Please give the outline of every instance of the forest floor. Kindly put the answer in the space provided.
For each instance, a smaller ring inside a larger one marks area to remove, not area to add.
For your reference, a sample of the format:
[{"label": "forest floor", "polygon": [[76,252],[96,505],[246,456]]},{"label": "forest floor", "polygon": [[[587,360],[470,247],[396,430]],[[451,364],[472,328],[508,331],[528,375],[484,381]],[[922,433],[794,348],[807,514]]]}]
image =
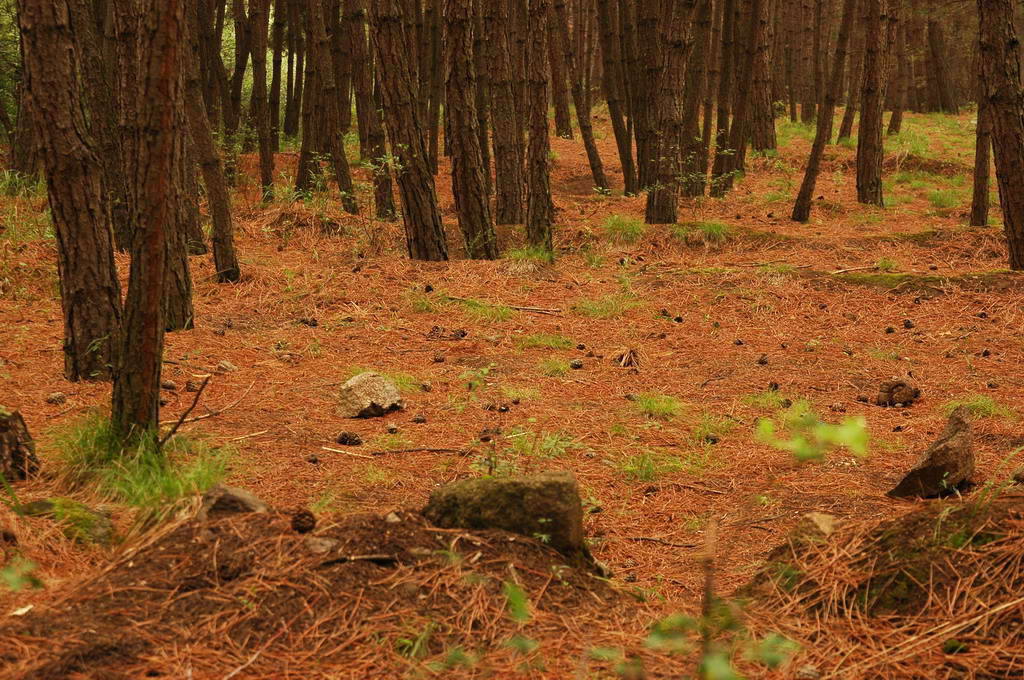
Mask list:
[{"label": "forest floor", "polygon": [[[1004,479],[1021,464],[1024,435],[1018,413],[1024,403],[1024,276],[1008,273],[995,190],[990,228],[965,227],[970,204],[974,122],[970,113],[959,116],[908,115],[903,134],[887,141],[885,210],[857,205],[851,146],[830,146],[809,225],[788,220],[814,130],[781,121],[779,154],[752,160],[730,196],[682,205],[680,226],[643,227],[644,199],[594,193],[581,143],[553,139],[557,261],[541,264],[522,251],[520,229],[500,230],[506,257],[493,263],[462,260],[446,164],[439,175],[438,192],[454,258],[446,264],[414,263],[405,258],[401,226],[344,214],[332,192],[318,193],[305,203],[283,199],[296,162],[292,152],[278,156],[279,198],[263,207],[249,166],[233,199],[244,279],[234,286],[214,283],[209,257],[194,257],[196,329],[167,336],[165,379],[176,382],[163,413],[172,423],[193,401],[184,383],[215,374],[194,415],[214,414],[182,429],[229,456],[226,482],[250,490],[276,508],[347,514],[421,508],[434,487],[498,466],[503,471],[573,470],[580,482],[594,556],[613,571],[612,585],[643,603],[631,619],[589,611],[552,617],[529,654],[548,663],[522,672],[535,677],[609,677],[581,662],[581,650],[598,643],[638,648],[647,625],[670,612],[695,612],[704,588],[701,561],[709,521],[717,525],[716,585],[723,596],[746,584],[801,517],[812,510],[855,520],[893,518],[919,505],[884,496],[938,434],[953,403],[966,402],[974,412],[979,481]],[[44,470],[59,466],[59,441],[91,411],[109,403],[109,385],[63,382],[54,242],[46,235],[45,194],[0,199],[0,402],[20,410],[36,436]],[[864,415],[872,437],[869,457],[834,451],[823,463],[803,465],[755,438],[756,420],[776,416],[803,399],[826,421]],[[98,572],[110,557],[103,549],[78,547],[37,523],[17,537],[47,589],[0,595],[0,617],[29,604],[44,608],[53,592]],[[336,413],[339,385],[364,368],[392,375],[403,389],[406,409],[380,419],[345,421]],[[373,647],[350,677],[389,677],[398,657],[405,674],[447,677],[429,665],[451,652],[437,643],[415,656],[393,645],[366,642]],[[858,400],[891,377],[910,378],[923,392],[920,401],[907,408],[883,408]],[[24,499],[60,494],[103,503],[90,489],[68,491],[53,474],[17,487]],[[314,677],[313,667],[297,665],[287,674],[257,660],[240,677]],[[614,186],[622,187],[611,134],[599,141]],[[366,443],[358,448],[335,444],[339,431],[357,432]],[[120,529],[128,527],[134,513],[107,500]],[[372,206],[365,172],[358,171],[361,206]],[[687,669],[649,662],[651,678]],[[216,670],[215,678],[248,660],[241,652]],[[490,444],[478,439],[484,429],[502,431]],[[46,397],[59,390],[67,402],[49,405]],[[225,360],[238,370],[217,371]]]}]

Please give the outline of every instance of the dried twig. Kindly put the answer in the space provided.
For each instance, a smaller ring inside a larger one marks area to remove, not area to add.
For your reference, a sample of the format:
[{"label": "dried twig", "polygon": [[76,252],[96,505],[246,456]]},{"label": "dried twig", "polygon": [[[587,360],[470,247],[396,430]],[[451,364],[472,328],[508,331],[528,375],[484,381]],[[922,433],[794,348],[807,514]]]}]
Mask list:
[{"label": "dried twig", "polygon": [[[184,424],[203,420],[220,415],[238,405],[251,391],[255,384],[254,380],[245,391],[238,399],[224,407],[219,409],[213,410],[206,414],[199,416],[184,419],[177,423],[177,428]],[[176,421],[165,421],[160,423],[162,426]]]},{"label": "dried twig", "polygon": [[635,536],[633,537],[626,537],[626,540],[641,542],[649,542],[670,547],[685,548],[691,548],[698,547],[698,544],[690,543],[677,543],[668,541],[654,537],[642,536]]},{"label": "dried twig", "polygon": [[442,453],[462,455],[466,455],[470,452],[462,449],[440,448],[410,448],[404,449],[381,450],[372,452],[372,456],[382,456],[388,454],[417,453]]},{"label": "dried twig", "polygon": [[188,416],[195,408],[198,404],[202,395],[213,376],[207,374],[196,393],[192,403],[181,415],[170,430],[157,442],[157,450],[160,450],[166,443],[178,430],[186,420]]},{"label": "dried twig", "polygon": [[362,458],[371,459],[373,456],[346,451],[325,446],[322,446],[321,449],[327,451]]}]

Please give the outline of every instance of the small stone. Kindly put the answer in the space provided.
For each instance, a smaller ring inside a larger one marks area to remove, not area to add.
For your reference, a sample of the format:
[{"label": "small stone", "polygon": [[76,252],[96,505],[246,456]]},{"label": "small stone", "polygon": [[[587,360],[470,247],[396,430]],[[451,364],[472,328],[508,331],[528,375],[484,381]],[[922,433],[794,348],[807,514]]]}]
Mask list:
[{"label": "small stone", "polygon": [[412,422],[416,424],[423,424],[427,422],[427,418],[421,414],[417,414],[412,418]]},{"label": "small stone", "polygon": [[66,403],[67,399],[66,395],[62,392],[53,392],[46,397],[46,403],[53,405],[61,405]]},{"label": "small stone", "polygon": [[936,271],[938,270],[938,266],[933,264],[929,266],[929,269],[932,271]]},{"label": "small stone", "polygon": [[915,325],[913,321],[909,319],[905,319],[903,322],[903,325],[905,329],[911,329],[915,327]]},{"label": "small stone", "polygon": [[768,364],[769,362],[768,356],[766,354],[762,354],[757,360],[757,364],[763,366]]},{"label": "small stone", "polygon": [[234,372],[238,370],[238,367],[234,365],[234,364],[227,360],[223,360],[218,363],[216,367],[218,371],[223,373]]},{"label": "small stone", "polygon": [[202,522],[211,517],[239,514],[253,513],[262,514],[269,511],[269,507],[253,494],[243,489],[221,485],[217,485],[203,494],[202,505],[197,516]]},{"label": "small stone", "polygon": [[391,524],[396,524],[402,521],[399,515],[392,511],[387,514],[384,519],[385,522]]},{"label": "small stone", "polygon": [[444,363],[446,360],[445,356],[441,354],[435,354],[433,357],[433,362],[436,363]]},{"label": "small stone", "polygon": [[307,548],[314,554],[324,554],[330,552],[336,548],[339,544],[339,540],[324,537],[314,536],[307,536],[304,542]]},{"label": "small stone", "polygon": [[359,446],[363,444],[362,438],[356,433],[344,431],[340,433],[335,440],[339,445],[348,446]]},{"label": "small stone", "polygon": [[169,380],[163,380],[161,383],[161,388],[165,390],[172,391],[176,391],[178,388],[177,384],[173,381]]},{"label": "small stone", "polygon": [[187,380],[185,387],[185,391],[194,393],[199,391],[201,387],[202,382],[191,380]]},{"label": "small stone", "polygon": [[301,534],[309,533],[315,529],[317,521],[314,515],[309,510],[300,510],[291,517],[291,526],[294,531]]},{"label": "small stone", "polygon": [[570,362],[570,368],[574,370],[579,370],[584,368],[584,364],[582,360],[576,359]]},{"label": "small stone", "polygon": [[362,418],[381,417],[389,412],[402,409],[403,403],[399,390],[393,381],[375,372],[363,372],[347,381],[340,390],[340,411],[343,416],[349,418]]}]

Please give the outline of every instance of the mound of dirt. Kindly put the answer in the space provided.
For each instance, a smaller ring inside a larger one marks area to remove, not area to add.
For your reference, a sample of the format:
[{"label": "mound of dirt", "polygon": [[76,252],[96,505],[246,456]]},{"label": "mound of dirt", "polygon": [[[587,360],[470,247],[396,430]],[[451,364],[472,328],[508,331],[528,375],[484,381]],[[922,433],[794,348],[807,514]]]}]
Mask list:
[{"label": "mound of dirt", "polygon": [[[472,657],[476,673],[486,668],[497,678],[528,661],[528,652],[511,641],[559,633],[554,640],[574,650],[559,655],[573,664],[597,620],[619,622],[625,631],[638,616],[636,604],[593,575],[564,565],[564,557],[534,540],[501,531],[470,531],[434,528],[420,514],[408,512],[321,518],[314,534],[295,532],[290,515],[273,512],[220,516],[205,522],[192,520],[167,527],[143,545],[125,553],[91,581],[65,584],[25,616],[0,618],[0,678],[42,678],[326,677],[339,678],[402,677],[420,663],[448,676]],[[576,643],[564,631],[580,631]]]},{"label": "mound of dirt", "polygon": [[765,566],[743,593],[753,599],[749,618],[804,644],[819,668],[840,670],[844,677],[1024,677],[1024,507],[1024,494],[982,490],[972,502],[937,502],[893,521],[842,524],[830,536],[804,528],[769,555]]}]

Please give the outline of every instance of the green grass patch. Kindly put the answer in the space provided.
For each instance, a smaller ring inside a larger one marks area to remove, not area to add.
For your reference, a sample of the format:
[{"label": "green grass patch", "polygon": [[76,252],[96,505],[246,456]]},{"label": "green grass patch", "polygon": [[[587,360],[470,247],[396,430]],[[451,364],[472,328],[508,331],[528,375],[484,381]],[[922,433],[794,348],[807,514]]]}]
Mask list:
[{"label": "green grass patch", "polygon": [[1015,412],[999,403],[991,397],[986,395],[972,395],[962,398],[949,401],[942,406],[942,412],[948,416],[956,409],[962,407],[966,408],[970,415],[977,418],[990,418],[1007,419],[1016,416]]},{"label": "green grass patch", "polygon": [[514,310],[510,307],[503,305],[490,303],[470,298],[455,300],[454,301],[460,304],[469,316],[477,321],[486,322],[503,322],[509,320],[514,314]]},{"label": "green grass patch", "polygon": [[715,415],[705,412],[701,417],[700,421],[695,425],[691,433],[691,438],[697,442],[706,443],[716,443],[733,430],[736,425],[735,421],[725,417]]},{"label": "green grass patch", "polygon": [[611,215],[603,223],[602,228],[606,236],[611,240],[618,243],[633,244],[645,235],[647,227],[644,222],[636,218],[619,215]]},{"label": "green grass patch", "polygon": [[678,398],[667,395],[652,393],[647,393],[634,396],[633,406],[636,411],[645,417],[658,420],[669,420],[675,418],[682,412],[683,404]]},{"label": "green grass patch", "polygon": [[885,272],[891,272],[897,269],[899,265],[894,259],[883,257],[876,262],[875,267],[878,271]]},{"label": "green grass patch", "polygon": [[549,334],[539,333],[525,336],[519,339],[516,344],[519,348],[524,349],[540,348],[551,349],[570,349],[576,345],[571,338],[555,334]]},{"label": "green grass patch", "polygon": [[531,246],[508,250],[504,255],[505,259],[521,261],[535,262],[545,264],[553,264],[555,260],[554,252],[543,247]]},{"label": "green grass patch", "polygon": [[617,463],[616,468],[629,480],[640,482],[651,482],[655,481],[664,475],[682,469],[683,465],[677,458],[665,456],[649,451],[645,451],[627,457]]},{"label": "green grass patch", "polygon": [[518,455],[545,458],[560,458],[565,456],[570,450],[579,446],[572,437],[563,432],[533,432],[524,428],[518,427],[512,429],[506,437],[513,452]]},{"label": "green grass patch", "polygon": [[763,409],[778,410],[786,407],[792,403],[792,400],[788,398],[781,392],[777,390],[768,390],[758,393],[746,395],[741,400],[743,404],[757,408]]},{"label": "green grass patch", "polygon": [[698,221],[677,224],[672,226],[672,235],[677,239],[689,245],[715,246],[725,244],[732,236],[732,229],[724,223],[712,221]]},{"label": "green grass patch", "polygon": [[595,300],[585,299],[578,302],[573,306],[573,310],[583,316],[595,319],[611,319],[619,317],[640,304],[636,299],[628,295],[619,294],[617,295],[608,295]]},{"label": "green grass patch", "polygon": [[91,487],[106,498],[132,506],[153,510],[205,491],[224,479],[231,452],[223,448],[215,448],[198,438],[179,435],[173,437],[160,449],[154,436],[148,435],[127,449],[115,434],[108,417],[95,412],[56,434],[54,442],[57,452],[57,464],[61,475],[72,488]]},{"label": "green grass patch", "polygon": [[948,212],[960,205],[961,199],[960,192],[953,189],[938,189],[929,192],[927,196],[930,203],[937,213],[942,214],[948,214]]},{"label": "green grass patch", "polygon": [[562,377],[569,373],[571,369],[568,361],[557,358],[547,358],[538,362],[538,368],[542,374],[551,377]]}]

